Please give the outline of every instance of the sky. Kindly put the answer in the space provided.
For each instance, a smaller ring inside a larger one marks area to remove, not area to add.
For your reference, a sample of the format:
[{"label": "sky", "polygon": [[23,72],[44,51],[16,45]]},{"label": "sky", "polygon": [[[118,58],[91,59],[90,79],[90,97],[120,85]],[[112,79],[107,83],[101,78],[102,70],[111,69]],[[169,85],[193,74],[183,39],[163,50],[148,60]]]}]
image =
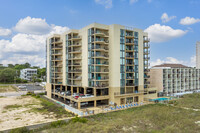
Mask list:
[{"label": "sky", "polygon": [[179,63],[191,66],[195,66],[196,54],[196,41],[200,41],[200,0],[123,0],[49,0],[0,0],[0,64],[19,64],[27,62],[31,63],[31,65],[45,67],[45,53],[46,37],[55,33],[62,33],[70,29],[80,29],[92,23],[113,24],[118,24],[132,27],[142,29],[149,34],[150,42],[150,65],[152,66],[164,63]]}]

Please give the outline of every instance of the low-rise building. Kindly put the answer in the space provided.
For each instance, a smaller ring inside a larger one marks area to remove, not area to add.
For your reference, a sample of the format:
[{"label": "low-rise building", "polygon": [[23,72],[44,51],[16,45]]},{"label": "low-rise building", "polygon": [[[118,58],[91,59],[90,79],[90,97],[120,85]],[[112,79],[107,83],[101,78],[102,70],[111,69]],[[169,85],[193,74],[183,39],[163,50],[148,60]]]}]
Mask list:
[{"label": "low-rise building", "polygon": [[161,64],[163,65],[158,65],[151,68],[149,73],[150,77],[149,79],[150,83],[150,87],[156,87],[158,92],[160,95],[160,96],[164,95],[165,96],[173,96],[185,94],[190,93],[192,93],[200,90],[200,69],[189,67],[179,64]]},{"label": "low-rise building", "polygon": [[25,68],[27,69],[22,69],[20,72],[20,77],[21,79],[30,80],[34,77],[32,76],[36,76],[37,74],[37,69]]}]

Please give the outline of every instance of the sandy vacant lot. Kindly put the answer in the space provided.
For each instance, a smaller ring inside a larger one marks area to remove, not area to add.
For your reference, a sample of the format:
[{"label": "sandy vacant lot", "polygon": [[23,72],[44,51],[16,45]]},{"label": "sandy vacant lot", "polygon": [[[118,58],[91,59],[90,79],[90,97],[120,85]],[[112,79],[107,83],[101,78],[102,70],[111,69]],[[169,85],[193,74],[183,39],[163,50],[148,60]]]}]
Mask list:
[{"label": "sandy vacant lot", "polygon": [[15,92],[16,91],[11,85],[5,86],[1,86],[0,84],[0,93],[7,92]]},{"label": "sandy vacant lot", "polygon": [[33,109],[39,109],[43,107],[41,104],[41,100],[38,99],[30,96],[22,96],[18,97],[6,97],[0,98],[0,130],[2,130],[19,127],[23,126],[30,125],[38,123],[48,122],[50,121],[57,120],[57,118],[54,112],[43,113],[43,112],[36,111]]}]

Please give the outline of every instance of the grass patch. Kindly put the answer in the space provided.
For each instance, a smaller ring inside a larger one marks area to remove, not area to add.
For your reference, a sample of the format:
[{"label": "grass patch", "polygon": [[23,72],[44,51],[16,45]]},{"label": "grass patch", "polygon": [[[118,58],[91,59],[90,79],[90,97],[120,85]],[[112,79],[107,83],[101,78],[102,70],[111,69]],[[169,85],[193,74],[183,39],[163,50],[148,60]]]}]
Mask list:
[{"label": "grass patch", "polygon": [[67,124],[65,121],[59,120],[58,121],[52,122],[51,122],[50,126],[51,128],[55,128],[60,127]]},{"label": "grass patch", "polygon": [[20,128],[13,129],[8,133],[31,133],[31,131],[30,131],[25,127]]},{"label": "grass patch", "polygon": [[0,96],[0,98],[6,98],[4,96]]},{"label": "grass patch", "polygon": [[70,120],[74,123],[78,122],[82,123],[86,123],[88,120],[86,118],[82,117],[77,117],[77,116],[73,118]]},{"label": "grass patch", "polygon": [[191,94],[183,95],[183,98],[177,99],[179,100],[172,101],[169,103],[175,105],[173,106],[181,107],[185,107],[195,109],[200,109],[200,101],[199,103],[200,97],[200,93],[193,93],[195,94]]},{"label": "grass patch", "polygon": [[22,105],[15,104],[13,105],[8,105],[3,108],[5,109],[9,109],[7,110],[12,109],[16,109],[22,107]]},{"label": "grass patch", "polygon": [[41,103],[42,107],[34,107],[30,110],[29,111],[33,112],[37,112],[45,114],[50,114],[48,113],[53,112],[56,116],[56,118],[68,117],[72,117],[75,115],[71,113],[66,111],[65,109],[55,104],[54,103],[42,98],[38,95],[36,96],[37,95],[33,95],[31,96],[39,100],[40,100],[40,105]]},{"label": "grass patch", "polygon": [[178,132],[192,132],[197,133],[195,132],[200,131],[200,127],[197,123],[196,125],[195,122],[200,120],[200,112],[173,107],[168,105],[159,104],[156,104],[152,105],[146,105],[139,107],[109,113],[90,116],[87,118],[87,122],[80,122],[80,119],[76,117],[71,120],[68,124],[58,128],[54,128],[43,130],[43,132],[55,132],[59,133],[66,132],[79,132],[83,133],[90,132],[133,132],[152,133],[162,132],[167,133]]}]

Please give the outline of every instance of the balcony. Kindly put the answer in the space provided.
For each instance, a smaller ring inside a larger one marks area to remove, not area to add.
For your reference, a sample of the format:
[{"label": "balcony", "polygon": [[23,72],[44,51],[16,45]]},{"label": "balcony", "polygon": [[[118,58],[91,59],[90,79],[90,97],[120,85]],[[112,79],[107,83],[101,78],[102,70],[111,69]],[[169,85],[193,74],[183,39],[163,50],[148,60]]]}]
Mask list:
[{"label": "balcony", "polygon": [[146,55],[150,54],[150,51],[144,51],[144,55]]},{"label": "balcony", "polygon": [[96,40],[96,43],[105,44],[109,43],[109,41],[103,38],[96,38],[95,42]]},{"label": "balcony", "polygon": [[62,52],[53,52],[50,54],[55,55],[62,55]]},{"label": "balcony", "polygon": [[68,50],[69,53],[81,53],[82,50],[81,49],[79,50]]},{"label": "balcony", "polygon": [[97,47],[92,47],[92,50],[101,51],[106,51],[110,49],[107,47],[99,47],[95,46]]},{"label": "balcony", "polygon": [[109,56],[105,54],[103,55],[96,55],[92,58],[108,58]]},{"label": "balcony", "polygon": [[60,58],[52,58],[53,61],[62,61],[62,59]]},{"label": "balcony", "polygon": [[96,36],[106,36],[107,37],[109,35],[107,34],[109,33],[105,32],[99,30],[95,30],[97,31],[94,33]]},{"label": "balcony", "polygon": [[72,66],[81,66],[81,63],[74,63],[72,64],[70,63],[67,65]]},{"label": "balcony", "polygon": [[101,66],[108,66],[110,64],[107,62],[103,62],[101,63],[97,63],[94,65]]},{"label": "balcony", "polygon": [[126,83],[126,86],[134,86],[134,83]]},{"label": "balcony", "polygon": [[144,57],[144,60],[150,60],[150,57]]},{"label": "balcony", "polygon": [[126,55],[126,58],[134,58],[134,56],[132,55]]},{"label": "balcony", "polygon": [[105,84],[101,83],[103,84],[91,85],[91,87],[101,88],[105,88],[109,87],[109,84]]},{"label": "balcony", "polygon": [[134,70],[132,69],[126,69],[126,73],[134,73]]},{"label": "balcony", "polygon": [[133,76],[129,76],[125,78],[128,80],[133,80],[135,78]]},{"label": "balcony", "polygon": [[74,36],[70,39],[76,40],[80,40],[81,38],[81,36]]},{"label": "balcony", "polygon": [[62,49],[62,46],[53,46],[50,48],[55,49]]},{"label": "balcony", "polygon": [[69,70],[69,73],[81,73],[83,71],[80,69],[76,69],[72,70]]},{"label": "balcony", "polygon": [[149,48],[151,46],[148,44],[144,44],[144,48]]},{"label": "balcony", "polygon": [[68,45],[70,46],[68,47],[80,47],[81,45],[81,43],[73,43]]},{"label": "balcony", "polygon": [[134,95],[143,94],[145,92],[143,90],[139,90],[139,91],[136,90],[132,92],[127,92],[123,94],[120,94],[120,92],[116,92],[115,91],[114,96],[125,96]]},{"label": "balcony", "polygon": [[145,42],[150,42],[150,38],[144,37],[143,40]]}]

